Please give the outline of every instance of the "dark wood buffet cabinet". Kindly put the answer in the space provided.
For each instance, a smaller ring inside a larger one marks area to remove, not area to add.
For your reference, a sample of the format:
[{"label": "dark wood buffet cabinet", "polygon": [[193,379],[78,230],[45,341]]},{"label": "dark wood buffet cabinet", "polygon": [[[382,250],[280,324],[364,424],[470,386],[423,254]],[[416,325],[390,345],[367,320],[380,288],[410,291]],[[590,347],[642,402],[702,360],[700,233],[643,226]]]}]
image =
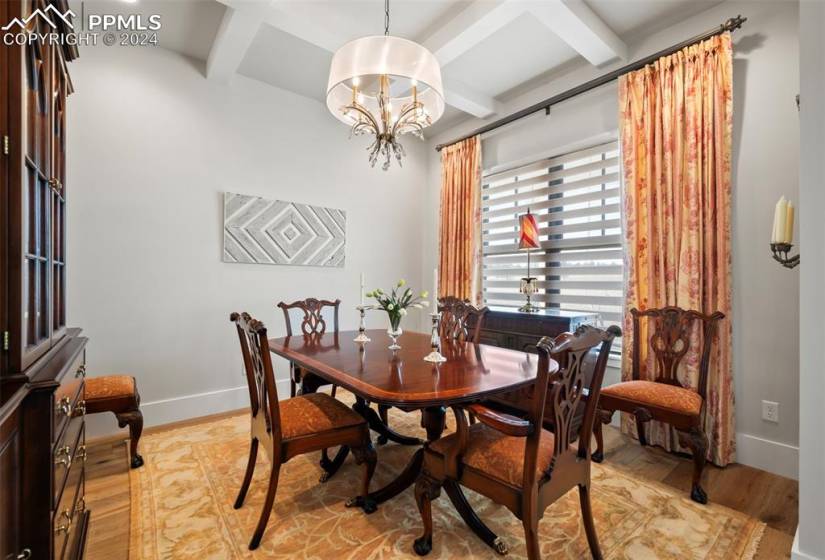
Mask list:
[{"label": "dark wood buffet cabinet", "polygon": [[66,0],[5,0],[0,3],[0,26],[12,25],[1,33],[35,40],[5,41],[0,46],[0,78],[4,95],[0,98],[0,178],[0,230],[0,327],[3,333],[0,354],[0,560],[47,559],[74,559],[82,557],[90,512],[85,508],[85,410],[84,395],[86,338],[66,324],[66,211],[67,191],[65,135],[67,100],[73,86],[66,66],[78,53],[67,38],[72,31]]}]

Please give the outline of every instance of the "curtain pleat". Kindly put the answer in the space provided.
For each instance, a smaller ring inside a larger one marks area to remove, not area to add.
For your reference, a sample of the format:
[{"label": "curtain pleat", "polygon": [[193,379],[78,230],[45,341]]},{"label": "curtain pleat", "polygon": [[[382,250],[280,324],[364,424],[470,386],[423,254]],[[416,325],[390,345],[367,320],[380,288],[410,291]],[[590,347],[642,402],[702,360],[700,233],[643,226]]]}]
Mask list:
[{"label": "curtain pleat", "polygon": [[[735,459],[734,399],[731,358],[731,149],[732,127],[732,50],[730,34],[725,33],[661,59],[642,69],[622,76],[619,81],[620,130],[623,165],[626,249],[625,336],[624,348],[630,348],[633,335],[629,308],[649,309],[673,305],[710,314],[719,310],[727,317],[720,323],[711,358],[704,428],[710,440],[709,459],[722,466]],[[691,337],[692,349],[680,365],[680,379],[696,387],[698,379],[700,333],[697,328]],[[679,448],[675,431],[664,423],[650,422],[648,440],[669,450]],[[641,378],[652,379],[654,372],[653,356],[645,343],[641,344]],[[630,380],[632,353],[623,352],[622,379]],[[635,434],[635,421],[624,415],[622,423],[625,432]],[[646,340],[648,332],[637,333]]]},{"label": "curtain pleat", "polygon": [[439,245],[439,284],[438,297],[451,296],[469,300],[475,304],[481,301],[480,271],[481,267],[480,216],[481,162],[481,139],[477,136],[441,149],[442,170]]}]

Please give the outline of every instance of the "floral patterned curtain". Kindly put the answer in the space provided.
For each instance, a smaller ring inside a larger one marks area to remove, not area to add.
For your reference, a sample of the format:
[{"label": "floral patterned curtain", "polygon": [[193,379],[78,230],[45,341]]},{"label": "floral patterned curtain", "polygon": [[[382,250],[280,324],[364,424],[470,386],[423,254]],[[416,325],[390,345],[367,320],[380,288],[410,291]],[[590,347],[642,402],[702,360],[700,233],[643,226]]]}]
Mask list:
[{"label": "floral patterned curtain", "polygon": [[[730,33],[724,33],[665,57],[640,70],[622,76],[619,81],[620,132],[623,163],[625,227],[627,241],[625,305],[624,348],[630,348],[633,335],[630,308],[648,309],[673,305],[710,314],[718,310],[724,313],[711,357],[704,428],[710,440],[709,459],[720,466],[735,460],[734,397],[731,362],[731,149],[732,127],[732,50]],[[669,450],[679,447],[674,429],[657,422],[648,423],[648,440]],[[697,330],[692,346],[696,351],[688,354],[681,364],[680,378],[697,386],[699,360]],[[641,376],[653,377],[653,362],[647,344],[642,343]],[[631,352],[623,354],[623,380],[631,379]],[[635,434],[635,423],[625,415],[622,428]]]},{"label": "floral patterned curtain", "polygon": [[442,173],[439,242],[439,282],[438,297],[452,296],[462,299],[468,299],[476,305],[481,299],[480,271],[481,267],[480,218],[481,158],[481,141],[479,136],[442,148]]}]

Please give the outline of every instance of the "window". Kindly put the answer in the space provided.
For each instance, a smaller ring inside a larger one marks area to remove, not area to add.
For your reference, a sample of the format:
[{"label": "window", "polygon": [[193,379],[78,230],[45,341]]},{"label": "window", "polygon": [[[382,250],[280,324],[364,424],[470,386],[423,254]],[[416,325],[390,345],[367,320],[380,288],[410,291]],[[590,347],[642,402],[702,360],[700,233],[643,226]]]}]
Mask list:
[{"label": "window", "polygon": [[527,252],[518,248],[518,218],[529,209],[535,216],[540,232],[541,248],[530,250],[530,275],[537,278],[539,291],[532,299],[537,306],[563,310],[599,313],[601,326],[621,324],[623,263],[619,162],[618,144],[616,140],[502,171],[484,172],[482,186],[483,297],[486,305],[519,307],[526,297],[519,293],[520,278],[527,275]]}]

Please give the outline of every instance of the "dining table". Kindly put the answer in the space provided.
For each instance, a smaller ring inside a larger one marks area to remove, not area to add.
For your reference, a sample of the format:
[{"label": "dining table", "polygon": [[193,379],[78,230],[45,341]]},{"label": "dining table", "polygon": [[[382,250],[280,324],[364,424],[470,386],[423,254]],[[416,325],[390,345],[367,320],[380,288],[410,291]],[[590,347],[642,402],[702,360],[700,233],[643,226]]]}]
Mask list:
[{"label": "dining table", "polygon": [[[354,498],[346,505],[359,506],[368,500],[378,504],[391,499],[414,484],[422,469],[425,446],[441,437],[446,425],[446,412],[449,407],[477,402],[534,384],[537,372],[538,358],[535,354],[488,345],[447,339],[441,339],[440,350],[446,361],[438,363],[423,360],[432,350],[431,335],[415,332],[405,332],[397,339],[401,349],[389,350],[390,338],[384,329],[366,330],[370,342],[355,342],[358,331],[327,332],[320,335],[294,335],[268,340],[270,351],[309,373],[302,377],[302,393],[313,393],[323,384],[331,384],[344,388],[356,396],[353,409],[364,417],[374,431],[400,443],[418,446],[405,468],[388,484],[364,497]],[[501,554],[507,554],[507,545],[479,519],[457,484],[445,484],[444,488],[450,500],[466,524],[487,544]],[[395,433],[379,416],[371,405],[397,408],[407,412],[421,412],[421,425],[426,432],[426,441]],[[334,460],[340,464],[349,450],[342,448]]]}]

